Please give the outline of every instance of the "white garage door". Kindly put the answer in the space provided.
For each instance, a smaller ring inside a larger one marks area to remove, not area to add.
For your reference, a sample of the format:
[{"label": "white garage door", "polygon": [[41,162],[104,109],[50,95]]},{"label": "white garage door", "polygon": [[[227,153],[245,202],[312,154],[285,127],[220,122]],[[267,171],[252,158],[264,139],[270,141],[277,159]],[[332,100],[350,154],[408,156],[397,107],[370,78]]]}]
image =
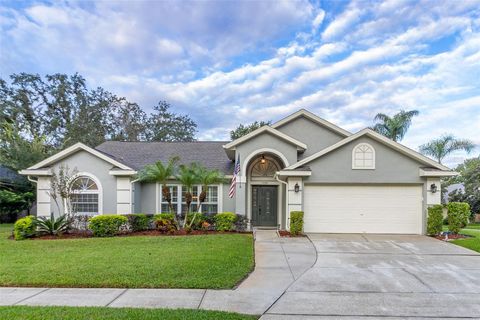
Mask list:
[{"label": "white garage door", "polygon": [[343,233],[385,233],[422,234],[422,186],[305,186],[304,201],[304,232]]}]

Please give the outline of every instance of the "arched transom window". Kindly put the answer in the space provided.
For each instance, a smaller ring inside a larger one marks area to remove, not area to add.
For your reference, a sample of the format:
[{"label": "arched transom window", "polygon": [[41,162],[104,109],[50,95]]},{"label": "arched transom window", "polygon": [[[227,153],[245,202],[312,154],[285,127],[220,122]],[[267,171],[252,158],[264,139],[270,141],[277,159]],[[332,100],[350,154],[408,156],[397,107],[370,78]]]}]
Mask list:
[{"label": "arched transom window", "polygon": [[360,143],[353,148],[352,155],[352,169],[375,169],[375,150],[370,144],[366,143]]},{"label": "arched transom window", "polygon": [[263,158],[256,161],[252,167],[251,172],[251,177],[254,178],[273,178],[275,174],[279,169],[278,165],[276,163],[273,159],[263,157]]},{"label": "arched transom window", "polygon": [[99,203],[100,193],[98,184],[90,177],[86,176],[79,176],[72,182],[71,189],[72,193],[71,202],[73,213],[80,214],[88,214],[90,215],[99,214]]}]

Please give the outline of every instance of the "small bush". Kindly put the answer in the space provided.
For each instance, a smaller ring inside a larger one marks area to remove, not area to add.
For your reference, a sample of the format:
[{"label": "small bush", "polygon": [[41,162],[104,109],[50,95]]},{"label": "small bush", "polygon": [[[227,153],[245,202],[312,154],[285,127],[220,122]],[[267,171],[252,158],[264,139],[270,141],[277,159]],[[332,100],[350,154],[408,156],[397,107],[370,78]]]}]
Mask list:
[{"label": "small bush", "polygon": [[448,212],[448,220],[449,230],[455,234],[459,232],[461,228],[465,227],[467,225],[470,214],[470,207],[468,203],[460,202],[451,202],[447,204]]},{"label": "small bush", "polygon": [[238,231],[246,231],[248,226],[248,220],[246,216],[237,214],[237,218],[235,224],[235,230]]},{"label": "small bush", "polygon": [[225,212],[223,213],[219,213],[215,215],[215,227],[217,231],[229,231],[234,230],[234,224],[237,219],[237,215],[231,212]]},{"label": "small bush", "polygon": [[429,207],[428,208],[427,229],[427,234],[432,235],[437,235],[442,232],[443,218],[443,206],[439,204]]},{"label": "small bush", "polygon": [[111,214],[109,215],[101,215],[90,218],[89,223],[89,228],[92,232],[94,237],[110,237],[116,235],[119,231],[122,226],[128,222],[128,218],[123,215],[119,215]]},{"label": "small bush", "polygon": [[35,236],[36,232],[36,218],[33,216],[27,216],[25,217],[20,219],[15,222],[14,227],[14,236],[15,240],[21,240]]},{"label": "small bush", "polygon": [[[197,213],[194,220],[192,226],[191,224],[191,229],[196,230],[200,230],[202,227],[203,222],[207,221],[206,220],[206,216],[201,213]],[[194,217],[194,213],[189,213],[187,216],[187,225],[189,225],[193,218]]]},{"label": "small bush", "polygon": [[174,214],[166,213],[161,213],[163,214],[158,214],[154,216],[154,223],[157,230],[164,233],[173,233],[177,228],[176,222],[175,221]]},{"label": "small bush", "polygon": [[126,215],[130,229],[134,232],[148,230],[150,227],[151,216],[149,216],[145,214],[128,214],[130,215]]},{"label": "small bush", "polygon": [[49,218],[45,217],[41,217],[37,218],[37,222],[38,232],[41,234],[45,234],[58,236],[67,231],[70,226],[70,221],[66,215],[62,215],[55,219],[53,212]]},{"label": "small bush", "polygon": [[303,227],[304,223],[303,219],[304,215],[303,211],[292,211],[290,214],[290,234],[293,235],[297,235],[303,232]]}]

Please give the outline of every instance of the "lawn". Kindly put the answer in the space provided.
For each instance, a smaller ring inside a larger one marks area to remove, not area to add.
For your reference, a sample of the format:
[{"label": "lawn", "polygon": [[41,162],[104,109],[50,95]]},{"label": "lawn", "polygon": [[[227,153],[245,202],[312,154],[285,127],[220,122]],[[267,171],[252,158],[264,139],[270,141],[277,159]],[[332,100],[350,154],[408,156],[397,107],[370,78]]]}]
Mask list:
[{"label": "lawn", "polygon": [[12,225],[0,225],[0,286],[70,287],[110,287],[133,288],[232,288],[254,268],[253,249],[253,237],[249,234],[204,235],[192,236],[147,236],[50,240],[33,240],[15,241],[7,239],[11,232]]},{"label": "lawn", "polygon": [[58,320],[62,319],[77,320],[141,320],[152,320],[156,319],[169,320],[209,319],[228,320],[250,320],[257,319],[257,317],[216,311],[167,309],[142,309],[124,308],[88,307],[37,307],[16,306],[12,307],[0,307],[0,319],[19,320]]},{"label": "lawn", "polygon": [[[450,242],[474,251],[480,252],[480,225],[478,224],[469,224],[466,228],[462,229],[459,233],[471,236],[475,238],[469,238],[454,240]],[[444,232],[448,230],[448,226],[444,226],[443,228]]]}]

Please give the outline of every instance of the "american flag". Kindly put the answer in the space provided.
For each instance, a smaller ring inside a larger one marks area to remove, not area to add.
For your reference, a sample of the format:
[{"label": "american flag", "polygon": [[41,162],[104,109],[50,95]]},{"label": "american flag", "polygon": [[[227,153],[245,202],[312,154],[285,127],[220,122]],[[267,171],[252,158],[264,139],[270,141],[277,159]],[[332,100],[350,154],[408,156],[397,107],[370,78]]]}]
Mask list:
[{"label": "american flag", "polygon": [[232,198],[235,196],[236,190],[236,179],[240,172],[240,155],[238,155],[234,170],[233,176],[231,181],[231,185],[229,191],[229,197]]}]

